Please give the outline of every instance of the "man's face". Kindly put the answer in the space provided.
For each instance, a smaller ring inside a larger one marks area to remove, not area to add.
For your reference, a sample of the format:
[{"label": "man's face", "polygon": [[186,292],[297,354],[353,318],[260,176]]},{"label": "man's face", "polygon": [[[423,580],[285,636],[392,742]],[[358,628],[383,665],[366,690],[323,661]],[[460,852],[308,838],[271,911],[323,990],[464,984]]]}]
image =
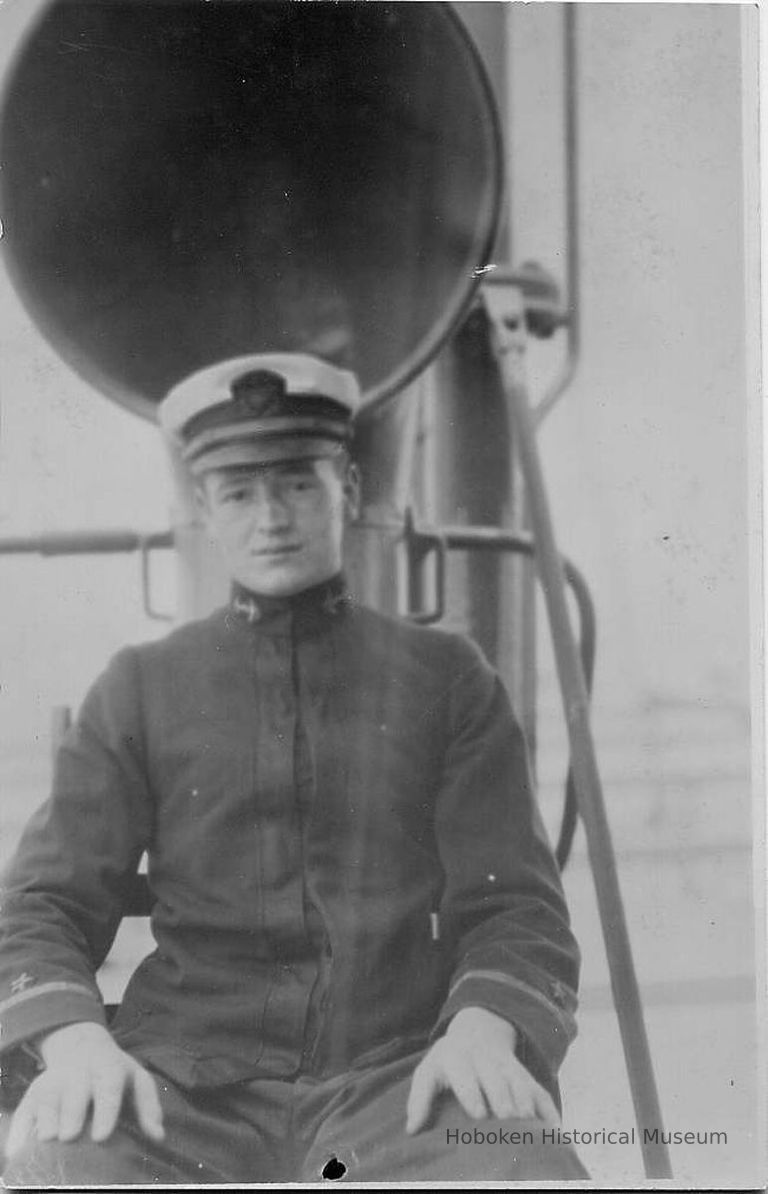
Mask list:
[{"label": "man's face", "polygon": [[199,502],[209,531],[219,546],[231,577],[255,592],[271,596],[291,596],[324,581],[339,572],[342,564],[342,542],[346,515],[357,511],[359,489],[356,468],[343,459],[320,458],[214,470],[205,475],[198,491]]}]

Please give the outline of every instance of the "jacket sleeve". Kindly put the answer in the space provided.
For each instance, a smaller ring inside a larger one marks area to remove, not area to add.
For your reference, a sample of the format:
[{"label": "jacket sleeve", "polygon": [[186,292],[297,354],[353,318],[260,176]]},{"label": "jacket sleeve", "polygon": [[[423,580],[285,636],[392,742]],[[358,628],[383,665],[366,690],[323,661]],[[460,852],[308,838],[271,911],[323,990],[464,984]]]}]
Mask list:
[{"label": "jacket sleeve", "polygon": [[556,1094],[556,1073],[576,1032],[574,1019],[580,955],[570,927],[561,881],[535,801],[524,739],[500,679],[472,644],[458,639],[460,650],[451,682],[451,729],[437,811],[437,843],[446,875],[440,916],[441,932],[452,949],[454,963],[448,991],[435,1031],[435,1036],[461,1008],[479,1005],[509,1020],[518,1030],[518,1056],[536,1078]]},{"label": "jacket sleeve", "polygon": [[150,797],[141,762],[142,744],[140,693],[135,652],[128,648],[118,654],[87,695],[79,718],[67,735],[58,753],[51,798],[32,816],[0,885],[0,1047],[4,1051],[38,1034],[73,1021],[105,1021],[103,1004],[94,976],[108,952],[121,919],[124,890],[148,842],[152,820]]}]

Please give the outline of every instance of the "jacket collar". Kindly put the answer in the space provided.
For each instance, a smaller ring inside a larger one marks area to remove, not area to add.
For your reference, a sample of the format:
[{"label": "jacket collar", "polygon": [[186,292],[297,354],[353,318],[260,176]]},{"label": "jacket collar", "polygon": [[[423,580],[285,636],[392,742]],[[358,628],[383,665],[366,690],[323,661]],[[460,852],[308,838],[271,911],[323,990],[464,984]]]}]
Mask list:
[{"label": "jacket collar", "polygon": [[340,615],[351,601],[344,575],[340,573],[330,579],[290,597],[281,598],[255,593],[236,581],[232,584],[229,610],[235,619],[259,631],[270,633],[289,633],[293,626],[299,629],[311,628],[329,621]]}]

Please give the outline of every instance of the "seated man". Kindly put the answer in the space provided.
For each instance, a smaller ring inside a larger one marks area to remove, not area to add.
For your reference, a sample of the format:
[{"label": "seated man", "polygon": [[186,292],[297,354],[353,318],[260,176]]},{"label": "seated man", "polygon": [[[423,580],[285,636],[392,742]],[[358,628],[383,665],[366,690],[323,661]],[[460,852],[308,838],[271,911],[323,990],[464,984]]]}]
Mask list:
[{"label": "seated man", "polygon": [[[196,480],[199,507],[233,580],[230,604],[164,640],[120,651],[91,690],[59,754],[52,796],[29,824],[4,880],[0,984],[3,1049],[33,1041],[44,1066],[16,1110],[8,1145],[8,1185],[317,1181],[331,1157],[356,1181],[568,1180],[587,1176],[572,1150],[556,1142],[557,1069],[573,1036],[578,960],[558,875],[535,808],[522,736],[496,674],[464,637],[400,622],[354,604],[341,573],[344,521],[357,509],[359,480],[347,448],[359,390],[353,376],[309,356],[263,355],[223,363],[186,379],[162,403],[161,417]],[[109,1027],[94,976],[114,940],[127,884],[146,850],[156,950],[140,964]]]}]

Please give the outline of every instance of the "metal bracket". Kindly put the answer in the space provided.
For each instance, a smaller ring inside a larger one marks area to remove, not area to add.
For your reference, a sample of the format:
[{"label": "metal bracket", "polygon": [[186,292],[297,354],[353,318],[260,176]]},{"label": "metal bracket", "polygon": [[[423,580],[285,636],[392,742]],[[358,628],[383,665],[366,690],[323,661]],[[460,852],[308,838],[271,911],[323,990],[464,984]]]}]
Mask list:
[{"label": "metal bracket", "polygon": [[155,545],[151,536],[141,536],[138,543],[140,554],[142,599],[144,612],[150,619],[167,623],[175,621],[173,615],[156,610],[152,603],[151,580],[151,553]]},{"label": "metal bracket", "polygon": [[[441,620],[445,612],[446,559],[447,549],[445,538],[441,533],[430,530],[418,530],[415,526],[412,509],[408,507],[404,515],[403,538],[407,553],[408,575],[409,607],[405,615],[410,620],[419,624],[431,624]],[[419,573],[425,560],[431,553],[435,557],[435,604],[432,610],[413,609],[410,604],[416,594],[421,588]]]},{"label": "metal bracket", "polygon": [[39,554],[48,557],[90,554],[128,554],[136,551],[140,552],[141,584],[143,608],[147,616],[155,620],[170,622],[174,620],[173,616],[153,608],[151,596],[151,574],[150,555],[153,550],[173,548],[175,541],[173,531],[167,530],[143,535],[132,530],[114,529],[113,530],[57,532],[34,536],[23,536],[0,539],[0,555]]},{"label": "metal bracket", "polygon": [[506,321],[508,327],[516,326],[516,321],[524,317],[527,333],[540,339],[550,339],[557,329],[569,323],[570,315],[563,305],[559,286],[555,277],[535,261],[528,261],[517,267],[498,267],[484,275],[482,290],[502,288],[508,292],[515,290],[521,295],[521,310],[511,310]]}]

